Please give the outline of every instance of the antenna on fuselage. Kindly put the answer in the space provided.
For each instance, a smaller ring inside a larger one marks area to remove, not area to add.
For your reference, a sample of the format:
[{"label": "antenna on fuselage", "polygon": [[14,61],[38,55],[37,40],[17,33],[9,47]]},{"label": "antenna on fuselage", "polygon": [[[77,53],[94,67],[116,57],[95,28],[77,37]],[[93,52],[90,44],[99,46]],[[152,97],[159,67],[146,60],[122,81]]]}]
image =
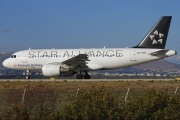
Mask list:
[{"label": "antenna on fuselage", "polygon": [[31,47],[28,49],[31,50]]},{"label": "antenna on fuselage", "polygon": [[107,46],[104,46],[104,50],[106,47]]}]

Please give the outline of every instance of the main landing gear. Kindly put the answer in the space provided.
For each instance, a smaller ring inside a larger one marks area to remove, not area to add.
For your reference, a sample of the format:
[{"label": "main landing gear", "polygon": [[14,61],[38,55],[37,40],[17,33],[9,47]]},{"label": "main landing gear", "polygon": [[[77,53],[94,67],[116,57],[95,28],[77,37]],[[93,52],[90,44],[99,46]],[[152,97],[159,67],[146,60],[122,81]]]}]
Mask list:
[{"label": "main landing gear", "polygon": [[26,70],[26,72],[25,76],[26,74],[25,79],[30,79],[30,75],[31,71],[30,70]]},{"label": "main landing gear", "polygon": [[84,79],[82,78],[86,79],[90,79],[91,77],[88,73],[84,74],[84,77],[83,74],[80,73],[76,75],[76,78],[79,79]]}]

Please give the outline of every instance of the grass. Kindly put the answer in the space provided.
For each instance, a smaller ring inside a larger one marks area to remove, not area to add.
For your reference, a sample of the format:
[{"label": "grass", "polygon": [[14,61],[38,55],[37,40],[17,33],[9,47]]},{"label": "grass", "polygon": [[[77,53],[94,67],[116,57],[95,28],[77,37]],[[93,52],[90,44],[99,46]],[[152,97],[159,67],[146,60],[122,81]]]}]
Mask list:
[{"label": "grass", "polygon": [[[76,94],[78,88],[80,88],[80,92],[86,90],[90,88],[102,88],[109,91],[113,94],[116,94],[120,96],[125,96],[126,93],[128,88],[130,88],[130,93],[135,93],[140,94],[145,90],[151,89],[160,90],[167,90],[168,88],[168,94],[173,94],[177,86],[180,86],[180,82],[178,81],[128,81],[80,81],[72,81],[70,82],[66,80],[58,81],[37,81],[39,82],[31,81],[23,81],[17,80],[19,81],[0,81],[0,90],[1,102],[0,100],[1,104],[3,100],[8,101],[5,99],[12,99],[13,95],[14,97],[14,98],[21,100],[23,92],[25,88],[27,89],[26,93],[25,98],[26,99],[28,95],[26,94],[32,94],[36,97],[36,94],[51,94],[51,92],[56,92],[57,95],[58,93],[58,99],[62,99],[60,100],[63,101],[68,102],[67,97],[71,97],[73,98]],[[180,90],[178,90],[176,94],[180,94]],[[15,97],[19,97],[20,98],[17,98]]]},{"label": "grass", "polygon": [[[122,99],[120,101],[124,101],[125,96],[128,89],[129,88],[130,88],[129,97],[133,96],[135,94],[141,96],[143,92],[149,90],[153,89],[159,91],[168,91],[168,94],[174,94],[175,91],[178,86],[180,86],[180,81],[140,81],[142,80],[134,81],[72,81],[70,82],[66,80],[58,81],[23,81],[17,80],[19,81],[0,81],[0,113],[6,110],[12,106],[13,104],[17,104],[21,102],[22,100],[24,90],[26,87],[26,94],[25,92],[24,102],[26,105],[31,107],[32,111],[32,112],[38,110],[36,109],[42,108],[46,103],[46,101],[49,101],[51,106],[55,106],[57,102],[60,107],[57,109],[61,109],[61,106],[68,105],[70,102],[75,101],[78,88],[79,88],[81,93],[85,91],[93,88],[94,89],[99,89],[103,88],[105,90],[109,91],[110,94],[113,94]],[[177,90],[177,95],[180,95],[180,90]]]}]

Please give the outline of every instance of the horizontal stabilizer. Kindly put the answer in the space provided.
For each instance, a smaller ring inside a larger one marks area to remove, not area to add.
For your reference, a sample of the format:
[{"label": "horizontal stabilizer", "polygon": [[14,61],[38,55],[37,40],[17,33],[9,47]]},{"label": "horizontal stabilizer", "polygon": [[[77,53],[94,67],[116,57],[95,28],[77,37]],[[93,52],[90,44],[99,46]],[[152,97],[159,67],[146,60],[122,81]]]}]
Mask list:
[{"label": "horizontal stabilizer", "polygon": [[154,52],[150,53],[150,55],[155,56],[162,55],[166,54],[169,50],[161,50]]}]

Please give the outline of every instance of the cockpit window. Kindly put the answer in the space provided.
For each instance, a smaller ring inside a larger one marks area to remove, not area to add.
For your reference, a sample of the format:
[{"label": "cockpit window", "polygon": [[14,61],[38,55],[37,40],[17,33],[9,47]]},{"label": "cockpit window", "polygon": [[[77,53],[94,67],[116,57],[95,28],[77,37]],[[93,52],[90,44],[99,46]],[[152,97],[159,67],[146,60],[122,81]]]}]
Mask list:
[{"label": "cockpit window", "polygon": [[16,55],[12,55],[11,58],[16,58]]}]

